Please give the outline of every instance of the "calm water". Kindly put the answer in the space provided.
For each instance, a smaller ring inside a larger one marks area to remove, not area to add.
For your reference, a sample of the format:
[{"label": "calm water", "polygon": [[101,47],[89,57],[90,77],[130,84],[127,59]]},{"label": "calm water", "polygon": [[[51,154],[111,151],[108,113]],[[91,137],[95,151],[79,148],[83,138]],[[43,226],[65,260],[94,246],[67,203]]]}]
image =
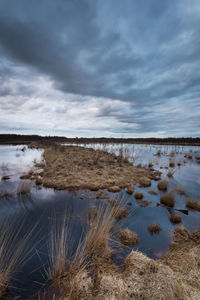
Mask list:
[{"label": "calm water", "polygon": [[[174,229],[174,225],[169,221],[169,216],[174,212],[178,212],[182,217],[182,225],[191,231],[195,230],[200,228],[200,212],[188,211],[188,214],[182,213],[178,210],[185,209],[185,202],[188,197],[194,197],[200,201],[200,164],[197,163],[195,156],[200,156],[200,148],[184,146],[123,145],[123,151],[135,165],[141,164],[143,166],[147,167],[150,161],[153,163],[154,168],[163,172],[162,178],[165,178],[168,170],[159,167],[165,167],[169,165],[169,159],[175,160],[174,177],[169,180],[169,190],[175,186],[179,186],[185,190],[185,195],[180,195],[175,192],[175,207],[170,209],[162,206],[156,206],[159,202],[162,192],[158,192],[157,196],[148,194],[148,190],[157,189],[157,182],[153,180],[150,188],[141,188],[135,185],[135,190],[142,191],[145,199],[148,199],[152,203],[147,207],[143,207],[140,201],[136,201],[133,195],[127,195],[124,190],[117,194],[106,193],[105,199],[97,199],[96,193],[81,191],[75,194],[67,191],[56,191],[53,189],[38,187],[32,182],[30,194],[22,196],[17,195],[17,189],[21,181],[20,176],[32,169],[34,170],[34,161],[40,161],[43,151],[34,149],[29,149],[26,147],[25,151],[21,151],[24,146],[0,146],[0,177],[9,175],[11,179],[4,181],[0,180],[0,207],[1,229],[8,224],[13,224],[13,229],[20,227],[17,239],[20,241],[35,226],[37,227],[32,234],[26,247],[26,252],[30,247],[29,259],[23,266],[19,266],[18,271],[13,277],[13,285],[17,288],[12,290],[10,299],[13,299],[14,295],[19,295],[20,299],[24,299],[40,289],[46,279],[44,269],[48,267],[48,253],[49,233],[52,227],[58,226],[62,224],[63,218],[67,216],[71,249],[72,254],[82,234],[85,223],[85,217],[91,205],[98,205],[102,203],[106,203],[111,195],[118,199],[123,198],[129,212],[129,216],[125,219],[116,223],[116,228],[126,227],[137,232],[140,241],[138,245],[133,248],[144,252],[149,256],[155,258],[161,258],[167,251],[172,238],[170,232]],[[84,146],[98,148],[115,153],[119,153],[121,145],[81,145]],[[157,235],[152,235],[148,233],[147,226],[153,223],[161,223],[162,231]],[[114,255],[114,260],[118,262],[130,251],[130,248],[122,248]],[[5,192],[12,194],[10,197],[2,197]],[[185,158],[185,154],[192,154],[192,159]],[[158,156],[156,154],[159,149],[162,155]],[[174,152],[174,157],[170,157],[170,152]],[[177,163],[181,164],[178,168]]]}]

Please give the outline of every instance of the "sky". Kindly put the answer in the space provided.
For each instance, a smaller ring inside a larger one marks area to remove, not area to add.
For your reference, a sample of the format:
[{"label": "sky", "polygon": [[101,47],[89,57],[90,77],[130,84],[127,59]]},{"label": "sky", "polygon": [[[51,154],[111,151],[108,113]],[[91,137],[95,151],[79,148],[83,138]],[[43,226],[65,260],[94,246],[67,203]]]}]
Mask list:
[{"label": "sky", "polygon": [[53,135],[73,137],[167,137],[200,136],[200,0],[192,0],[55,0],[0,0],[0,133],[7,133]]}]

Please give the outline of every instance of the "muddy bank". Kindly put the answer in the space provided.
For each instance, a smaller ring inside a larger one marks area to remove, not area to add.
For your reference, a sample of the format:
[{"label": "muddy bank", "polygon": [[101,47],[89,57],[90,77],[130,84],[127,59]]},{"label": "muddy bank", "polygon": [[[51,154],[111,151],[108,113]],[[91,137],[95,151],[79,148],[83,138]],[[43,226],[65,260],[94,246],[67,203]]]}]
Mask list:
[{"label": "muddy bank", "polygon": [[100,150],[96,150],[92,149],[75,146],[56,146],[52,147],[46,147],[44,153],[45,166],[42,179],[40,179],[41,183],[46,187],[52,187],[56,189],[66,189],[70,190],[87,189],[94,190],[103,189],[107,189],[113,192],[117,192],[121,189],[130,185],[140,183],[141,179],[147,178],[152,179],[159,175],[159,172],[139,167],[134,167],[132,163],[122,157]]}]

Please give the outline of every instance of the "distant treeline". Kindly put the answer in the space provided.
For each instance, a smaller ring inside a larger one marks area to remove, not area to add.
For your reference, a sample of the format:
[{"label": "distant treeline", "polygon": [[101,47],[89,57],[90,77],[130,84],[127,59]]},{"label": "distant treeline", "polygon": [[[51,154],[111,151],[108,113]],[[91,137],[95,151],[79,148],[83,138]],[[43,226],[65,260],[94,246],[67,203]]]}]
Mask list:
[{"label": "distant treeline", "polygon": [[200,137],[190,137],[170,138],[172,137],[166,138],[111,138],[106,138],[102,137],[98,138],[83,138],[85,137],[80,138],[76,137],[77,138],[72,138],[53,136],[26,135],[10,134],[0,134],[0,144],[28,144],[32,142],[43,142],[72,143],[82,144],[89,143],[128,143],[132,144],[136,143],[151,144],[166,144],[189,145],[200,145]]}]

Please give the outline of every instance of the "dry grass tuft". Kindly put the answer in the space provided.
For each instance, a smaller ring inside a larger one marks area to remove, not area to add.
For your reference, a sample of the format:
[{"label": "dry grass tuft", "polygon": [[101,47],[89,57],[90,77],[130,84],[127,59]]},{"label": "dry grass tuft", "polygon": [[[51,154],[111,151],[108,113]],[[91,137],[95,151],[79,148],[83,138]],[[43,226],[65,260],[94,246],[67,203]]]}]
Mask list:
[{"label": "dry grass tuft", "polygon": [[142,177],[139,181],[140,187],[147,187],[151,186],[151,180],[150,179],[146,177]]},{"label": "dry grass tuft", "polygon": [[160,203],[169,207],[174,207],[175,201],[174,195],[171,193],[169,194],[163,194],[160,198]]},{"label": "dry grass tuft", "polygon": [[120,238],[122,243],[127,246],[132,246],[136,245],[139,241],[139,239],[136,233],[132,231],[127,228],[127,229],[122,230],[120,233]]},{"label": "dry grass tuft", "polygon": [[157,234],[162,230],[161,226],[158,222],[157,224],[152,224],[148,226],[148,231],[152,234],[156,233]]},{"label": "dry grass tuft", "polygon": [[182,221],[182,217],[180,215],[176,214],[172,214],[170,217],[170,221],[175,224],[180,223]]},{"label": "dry grass tuft", "polygon": [[148,193],[153,195],[157,195],[159,193],[157,191],[153,190],[149,190]]},{"label": "dry grass tuft", "polygon": [[4,181],[11,179],[10,178],[10,176],[6,175],[4,176],[2,176],[1,180]]},{"label": "dry grass tuft", "polygon": [[121,206],[117,206],[115,210],[113,210],[113,213],[112,211],[114,218],[115,216],[115,219],[119,221],[120,220],[128,216],[128,211],[125,207]]},{"label": "dry grass tuft", "polygon": [[141,203],[143,206],[147,206],[150,205],[151,202],[147,199],[143,199],[142,201],[141,199]]},{"label": "dry grass tuft", "polygon": [[135,199],[139,200],[143,198],[144,196],[145,195],[141,192],[137,191],[134,196],[135,198]]},{"label": "dry grass tuft", "polygon": [[157,186],[159,190],[166,191],[168,187],[168,183],[167,180],[161,180],[159,181]]},{"label": "dry grass tuft", "polygon": [[113,198],[110,198],[109,201],[108,201],[111,206],[116,206],[117,202],[117,200]]},{"label": "dry grass tuft", "polygon": [[181,226],[177,226],[174,230],[173,235],[173,240],[176,242],[184,242],[189,240],[190,238],[190,234],[185,227]]},{"label": "dry grass tuft", "polygon": [[126,191],[126,193],[130,195],[133,194],[134,190],[134,187],[133,186],[129,186]]},{"label": "dry grass tuft", "polygon": [[31,187],[31,181],[27,181],[29,180],[25,181],[20,182],[20,183],[17,190],[17,194],[21,195],[25,195],[29,193],[30,193]]},{"label": "dry grass tuft", "polygon": [[168,177],[171,178],[172,178],[176,170],[169,170],[167,174]]},{"label": "dry grass tuft", "polygon": [[20,239],[23,224],[19,224],[14,221],[12,226],[8,223],[5,228],[6,221],[1,219],[0,230],[0,299],[7,299],[6,295],[10,287],[10,283],[13,273],[17,271],[18,268],[23,266],[24,263],[27,259],[31,249],[27,250],[27,246],[31,236],[37,225],[27,234]]},{"label": "dry grass tuft", "polygon": [[170,158],[169,167],[173,168],[174,166],[175,168],[175,164],[174,160],[171,160]]},{"label": "dry grass tuft", "polygon": [[110,186],[109,188],[108,186],[108,191],[113,193],[120,192],[121,188],[118,186]]},{"label": "dry grass tuft", "polygon": [[173,191],[179,194],[180,195],[184,195],[185,194],[185,190],[183,189],[179,186],[174,186],[172,190]]},{"label": "dry grass tuft", "polygon": [[188,198],[186,201],[186,207],[193,210],[200,211],[200,203],[198,202],[199,201],[193,198]]}]

